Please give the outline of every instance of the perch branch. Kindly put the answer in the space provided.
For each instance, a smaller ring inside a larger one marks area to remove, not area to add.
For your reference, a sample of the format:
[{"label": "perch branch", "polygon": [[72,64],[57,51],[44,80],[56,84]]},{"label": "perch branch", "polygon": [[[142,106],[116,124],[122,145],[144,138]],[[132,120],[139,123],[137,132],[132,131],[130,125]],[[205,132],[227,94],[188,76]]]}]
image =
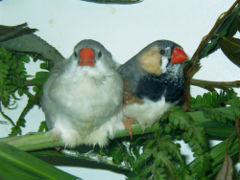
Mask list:
[{"label": "perch branch", "polygon": [[[14,146],[24,151],[30,151],[44,149],[52,148],[60,146],[64,146],[64,145],[60,138],[53,138],[53,135],[51,131],[49,131],[45,133],[36,133],[28,134],[21,136],[17,136],[4,138],[0,138],[0,142],[3,142]],[[134,135],[137,135],[145,133],[150,133],[156,131],[159,127],[158,123],[151,128],[146,129],[143,133],[143,131],[139,125],[132,125],[132,128]],[[120,138],[129,136],[129,131],[124,129],[124,130],[117,131],[114,137],[115,138]]]},{"label": "perch branch", "polygon": [[53,139],[53,135],[51,131],[44,133],[34,133],[28,134],[21,136],[17,136],[4,138],[0,138],[0,142],[6,143],[10,145],[12,145],[24,151],[28,151],[44,149],[52,148],[60,146],[63,146],[63,143],[60,138],[56,139]]},{"label": "perch branch", "polygon": [[[44,133],[39,133],[29,134],[22,136],[8,137],[4,138],[0,138],[0,142],[6,143],[14,146],[22,150],[27,151],[46,149],[63,146],[65,146],[60,138],[53,138],[53,135],[51,131],[48,132]],[[208,119],[204,118],[204,112],[200,111],[196,111],[194,112],[189,112],[187,113],[191,116],[195,116],[202,117],[200,122],[198,122],[205,130],[207,134],[208,134],[215,139],[221,138],[222,137],[217,137],[211,132],[215,131],[209,127],[208,124],[211,120],[212,119]],[[132,125],[133,136],[134,135],[138,135],[155,132],[157,130],[164,128],[157,123],[150,128],[148,128],[143,131],[140,126],[136,124]],[[128,130],[124,129],[125,130],[120,130],[115,133],[114,139],[119,138],[125,137],[129,137],[129,133]],[[232,131],[233,128],[225,129],[226,133],[225,134],[229,135]],[[228,109],[224,107],[225,111],[228,111]],[[205,119],[205,122],[202,121],[202,119]]]},{"label": "perch branch", "polygon": [[201,52],[214,34],[214,33],[216,30],[225,20],[232,12],[232,11],[239,2],[240,0],[236,0],[234,4],[230,7],[228,11],[220,15],[217,21],[213,27],[210,31],[202,40],[200,44],[195,52],[192,57],[188,64],[185,66],[184,71],[184,78],[185,82],[184,87],[185,91],[184,92],[184,105],[183,107],[186,112],[189,108],[189,103],[191,99],[190,92],[190,82],[194,74],[196,73],[200,66],[199,61],[200,63],[200,59],[199,56]]},{"label": "perch branch", "polygon": [[208,90],[214,90],[214,88],[223,89],[225,89],[231,87],[240,87],[240,81],[234,81],[224,82],[212,81],[200,80],[196,79],[192,79],[191,81],[191,85],[198,86]]},{"label": "perch branch", "polygon": [[[85,158],[84,154],[88,155],[88,153],[85,153],[92,149],[92,147],[85,147],[82,145],[72,151],[77,153],[77,156],[71,155],[62,155],[62,153],[55,153],[53,154],[46,151],[40,151],[42,150],[61,146],[65,146],[64,145],[60,138],[53,138],[53,135],[51,131],[44,133],[39,133],[29,134],[22,136],[14,137],[0,138],[0,142],[8,144],[25,151],[33,151],[32,153],[37,156],[44,160],[48,161],[52,164],[76,166],[80,166],[84,164],[85,168],[87,163],[91,168],[98,168],[105,169],[100,166],[104,165],[106,169],[116,172],[126,174],[129,172],[129,169],[124,166],[120,166],[112,165],[112,162],[94,160],[94,158]],[[204,112],[200,111],[188,112],[190,116],[198,117],[196,120],[197,123],[204,128],[207,135],[213,139],[217,139],[219,136],[215,134],[216,128],[219,135],[219,126],[218,124],[213,127],[208,124],[213,121],[204,117]],[[133,125],[132,129],[134,135],[144,134],[154,132],[159,129],[164,128],[159,124],[155,124],[152,128],[148,128],[143,132],[139,125]],[[230,126],[229,128],[224,128],[224,132],[220,133],[223,140],[224,139],[229,136],[234,129],[234,126]],[[115,138],[129,137],[128,130],[121,130],[116,133]],[[225,111],[231,111],[231,108],[224,108]],[[82,154],[78,149],[82,150]],[[83,148],[87,148],[89,150],[85,151],[87,150]],[[216,109],[222,109],[221,107]]]}]

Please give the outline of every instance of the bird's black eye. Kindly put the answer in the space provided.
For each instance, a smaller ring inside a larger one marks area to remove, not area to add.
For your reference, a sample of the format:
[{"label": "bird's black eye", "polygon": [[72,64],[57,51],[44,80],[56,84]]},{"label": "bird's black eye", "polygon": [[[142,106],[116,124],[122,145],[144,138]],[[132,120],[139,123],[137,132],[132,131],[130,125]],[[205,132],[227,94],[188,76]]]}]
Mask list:
[{"label": "bird's black eye", "polygon": [[77,59],[77,52],[74,52],[74,55]]},{"label": "bird's black eye", "polygon": [[101,58],[102,56],[101,50],[99,53],[98,51],[98,58]]},{"label": "bird's black eye", "polygon": [[163,49],[162,49],[158,52],[162,55],[165,55],[166,51]]}]

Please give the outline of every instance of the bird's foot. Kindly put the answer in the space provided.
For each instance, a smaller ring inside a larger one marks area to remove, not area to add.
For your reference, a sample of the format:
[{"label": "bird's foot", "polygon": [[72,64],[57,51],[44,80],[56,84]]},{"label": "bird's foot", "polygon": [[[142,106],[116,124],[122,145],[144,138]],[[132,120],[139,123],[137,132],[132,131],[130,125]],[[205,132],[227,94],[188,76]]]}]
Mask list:
[{"label": "bird's foot", "polygon": [[60,132],[56,130],[53,130],[52,140],[54,141],[58,139],[60,136]]},{"label": "bird's foot", "polygon": [[123,123],[125,127],[125,129],[128,129],[130,137],[130,139],[133,139],[133,134],[131,126],[132,123],[134,123],[134,120],[131,118],[126,118],[128,119],[124,119],[123,122]]},{"label": "bird's foot", "polygon": [[[53,141],[57,140],[60,136],[60,132],[55,130],[56,131],[53,131],[52,141]],[[60,147],[55,147],[56,151],[60,152],[62,148]]]}]

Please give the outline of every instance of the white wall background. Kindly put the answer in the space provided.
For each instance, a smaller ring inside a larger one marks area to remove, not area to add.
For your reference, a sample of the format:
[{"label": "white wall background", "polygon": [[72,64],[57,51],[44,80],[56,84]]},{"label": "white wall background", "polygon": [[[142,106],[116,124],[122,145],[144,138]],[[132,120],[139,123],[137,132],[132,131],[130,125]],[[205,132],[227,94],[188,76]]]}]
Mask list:
[{"label": "white wall background", "polygon": [[[228,9],[233,4],[234,0],[170,0],[166,1],[162,0],[145,0],[141,3],[130,5],[111,5],[91,3],[79,0],[43,0],[39,1],[33,0],[4,0],[0,2],[0,25],[14,25],[27,22],[31,28],[36,28],[39,30],[36,34],[58,49],[66,58],[69,57],[76,43],[83,39],[90,38],[100,41],[107,49],[111,51],[114,57],[119,63],[123,63],[148,44],[158,39],[168,39],[176,42],[181,45],[190,57],[194,53],[202,38],[208,33],[220,14]],[[218,52],[202,60],[202,67],[195,77],[198,78],[210,80],[227,81],[240,79],[239,69],[234,65],[223,55],[221,51],[216,51]],[[60,168],[87,180],[107,179],[123,180],[124,176],[104,171],[90,170],[82,168]],[[36,131],[40,122],[44,119],[43,114],[37,107],[26,117],[28,119],[24,133]],[[6,125],[0,125],[0,137],[6,136],[10,131],[10,126]],[[27,101],[23,98],[18,110],[10,115],[15,120],[18,116],[21,108]],[[194,87],[192,89],[192,95],[202,94],[204,90]],[[38,70],[36,64],[29,65],[29,72],[33,74]]]}]

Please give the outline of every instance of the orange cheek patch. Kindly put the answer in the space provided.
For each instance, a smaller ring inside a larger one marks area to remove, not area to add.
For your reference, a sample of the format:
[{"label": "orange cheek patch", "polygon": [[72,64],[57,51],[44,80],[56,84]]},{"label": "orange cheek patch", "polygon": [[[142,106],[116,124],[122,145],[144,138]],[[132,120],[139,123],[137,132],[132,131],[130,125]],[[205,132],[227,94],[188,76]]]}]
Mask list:
[{"label": "orange cheek patch", "polygon": [[159,75],[162,74],[162,69],[160,68],[161,66],[161,56],[158,52],[158,48],[153,48],[149,50],[142,54],[140,58],[141,67],[147,72],[151,74]]}]

